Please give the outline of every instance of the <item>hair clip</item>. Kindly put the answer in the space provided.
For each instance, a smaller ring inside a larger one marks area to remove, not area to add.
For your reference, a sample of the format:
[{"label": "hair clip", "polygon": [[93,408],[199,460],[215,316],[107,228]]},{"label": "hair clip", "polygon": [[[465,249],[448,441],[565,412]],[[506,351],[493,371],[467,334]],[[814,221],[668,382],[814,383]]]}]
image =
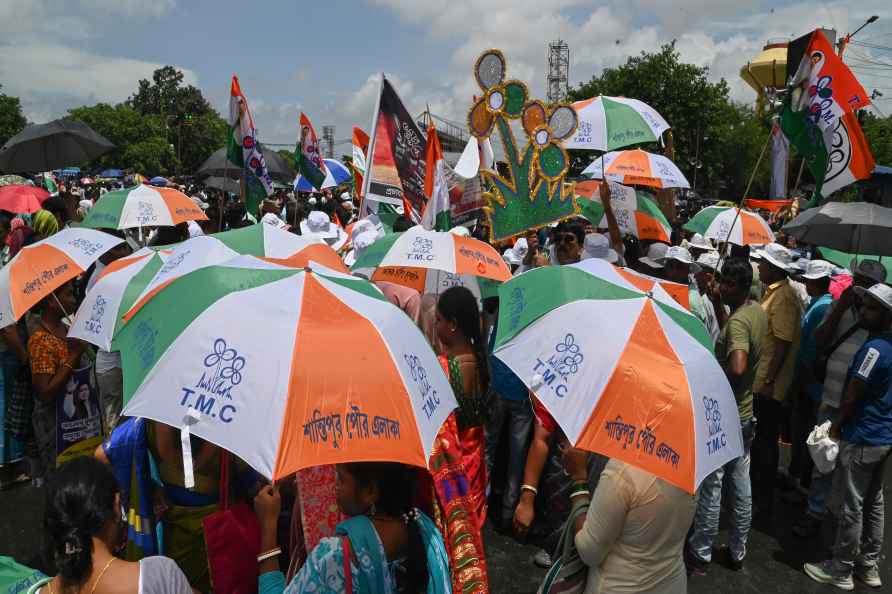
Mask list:
[{"label": "hair clip", "polygon": [[64,551],[66,555],[72,555],[77,554],[82,552],[82,547],[74,545],[70,542],[66,542]]}]

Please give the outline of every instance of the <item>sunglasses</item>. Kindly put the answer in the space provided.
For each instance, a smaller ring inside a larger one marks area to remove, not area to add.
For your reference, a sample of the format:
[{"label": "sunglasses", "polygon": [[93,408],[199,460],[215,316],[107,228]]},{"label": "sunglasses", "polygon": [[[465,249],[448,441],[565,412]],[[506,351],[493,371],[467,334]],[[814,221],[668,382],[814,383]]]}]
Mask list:
[{"label": "sunglasses", "polygon": [[561,234],[556,236],[555,241],[556,245],[567,243],[573,244],[578,242],[576,235],[571,233],[566,234]]}]

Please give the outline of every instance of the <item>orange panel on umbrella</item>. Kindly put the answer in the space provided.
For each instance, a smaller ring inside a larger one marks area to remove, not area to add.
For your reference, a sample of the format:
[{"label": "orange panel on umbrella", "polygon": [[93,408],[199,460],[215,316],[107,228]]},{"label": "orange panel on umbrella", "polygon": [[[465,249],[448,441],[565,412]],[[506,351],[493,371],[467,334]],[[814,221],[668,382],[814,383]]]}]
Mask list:
[{"label": "orange panel on umbrella", "polygon": [[30,308],[63,284],[84,271],[66,254],[50,244],[40,244],[21,251],[17,258],[10,265],[10,280],[12,309],[17,319]]},{"label": "orange panel on umbrella", "polygon": [[512,276],[507,264],[499,254],[489,245],[472,238],[466,237],[454,236],[455,252],[455,273],[489,278],[500,281],[506,281]]}]

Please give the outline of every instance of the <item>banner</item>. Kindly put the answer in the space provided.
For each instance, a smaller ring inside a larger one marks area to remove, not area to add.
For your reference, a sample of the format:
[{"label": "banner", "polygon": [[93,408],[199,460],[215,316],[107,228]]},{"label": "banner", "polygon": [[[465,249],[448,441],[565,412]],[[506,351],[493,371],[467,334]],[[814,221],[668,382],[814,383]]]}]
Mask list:
[{"label": "banner", "polygon": [[63,395],[57,399],[56,460],[57,467],[74,458],[86,455],[92,455],[95,449],[102,441],[101,408],[99,404],[98,391],[94,378],[92,364],[72,371]]},{"label": "banner", "polygon": [[446,177],[449,189],[451,218],[451,226],[464,225],[484,217],[484,209],[486,202],[483,194],[479,175],[467,179],[457,174],[446,163]]},{"label": "banner", "polygon": [[414,220],[419,220],[427,201],[424,194],[426,137],[406,109],[390,82],[383,78],[379,107],[370,146],[373,153],[367,163],[366,182],[368,189],[365,199],[402,206],[411,210],[405,214]]},{"label": "banner", "polygon": [[299,135],[295,150],[294,166],[296,171],[308,181],[316,190],[321,190],[326,179],[327,169],[323,160],[321,148],[314,127],[307,116],[301,111]]}]

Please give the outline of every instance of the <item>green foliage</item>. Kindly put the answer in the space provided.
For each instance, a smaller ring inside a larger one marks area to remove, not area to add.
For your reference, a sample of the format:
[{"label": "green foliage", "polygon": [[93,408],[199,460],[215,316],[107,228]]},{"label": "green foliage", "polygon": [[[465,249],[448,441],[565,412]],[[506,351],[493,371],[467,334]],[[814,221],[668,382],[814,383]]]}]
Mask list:
[{"label": "green foliage", "polygon": [[888,116],[883,118],[878,117],[869,112],[865,112],[865,116],[863,124],[863,130],[877,165],[892,166],[892,116]]},{"label": "green foliage", "polygon": [[[0,93],[0,146],[4,145],[8,139],[17,134],[24,128],[27,122],[26,118],[22,114],[20,98]],[[1,90],[3,85],[0,85]]]},{"label": "green foliage", "polygon": [[[569,91],[570,100],[577,101],[598,95],[623,96],[641,100],[656,109],[672,127],[676,155],[674,161],[693,185],[696,169],[696,187],[699,193],[712,197],[727,197],[735,200],[741,197],[760,152],[769,134],[769,126],[756,118],[751,109],[730,100],[728,86],[724,79],[714,83],[708,80],[708,68],[682,62],[673,42],[665,45],[657,52],[631,57],[621,66],[604,69],[600,75]],[[768,167],[763,164],[755,181],[750,196],[766,196],[769,180]],[[571,151],[574,172],[589,164],[594,156],[587,151]],[[639,147],[645,150],[662,153],[664,149],[658,143]]]},{"label": "green foliage", "polygon": [[88,165],[91,168],[117,167],[149,176],[194,172],[213,152],[225,143],[228,125],[211,106],[196,87],[183,84],[183,74],[170,65],[154,71],[152,81],[140,80],[137,91],[126,102],[114,106],[104,103],[69,110],[68,119],[83,121],[115,144],[116,148]]},{"label": "green foliage", "polygon": [[295,152],[290,150],[285,149],[281,149],[276,151],[290,166],[293,165],[295,157]]}]

